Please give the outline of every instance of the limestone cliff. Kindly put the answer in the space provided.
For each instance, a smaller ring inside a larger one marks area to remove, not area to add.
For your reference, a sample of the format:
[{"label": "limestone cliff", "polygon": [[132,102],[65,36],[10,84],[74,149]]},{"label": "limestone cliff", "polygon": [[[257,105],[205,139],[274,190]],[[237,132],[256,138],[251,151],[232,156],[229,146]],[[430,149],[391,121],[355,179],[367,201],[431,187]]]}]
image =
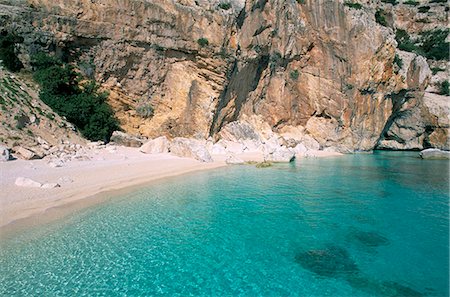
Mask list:
[{"label": "limestone cliff", "polygon": [[[20,47],[21,59],[26,65],[30,54],[40,51],[52,52],[64,59],[78,64],[85,75],[95,77],[110,93],[110,101],[124,130],[132,134],[154,137],[159,135],[204,138],[211,136],[218,138],[223,127],[234,121],[263,123],[252,127],[258,129],[264,126],[279,134],[296,131],[295,139],[315,139],[322,149],[331,148],[341,151],[370,150],[376,147],[392,149],[419,149],[432,146],[448,149],[448,97],[434,94],[448,73],[446,62],[430,60],[418,55],[399,50],[395,35],[397,29],[406,29],[413,38],[430,29],[445,28],[447,12],[443,3],[426,4],[430,7],[426,12],[419,7],[402,3],[394,5],[373,1],[356,1],[362,6],[354,8],[348,1],[310,0],[301,1],[289,0],[208,1],[174,0],[69,0],[0,0],[0,27],[25,37]],[[380,24],[380,14],[386,23]]]}]

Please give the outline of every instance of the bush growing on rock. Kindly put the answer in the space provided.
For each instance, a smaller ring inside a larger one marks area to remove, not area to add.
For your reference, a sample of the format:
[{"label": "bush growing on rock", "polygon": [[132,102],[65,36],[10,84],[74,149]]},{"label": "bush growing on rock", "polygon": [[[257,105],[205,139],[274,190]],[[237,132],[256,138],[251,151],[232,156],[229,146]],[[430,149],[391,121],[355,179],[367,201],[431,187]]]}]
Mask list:
[{"label": "bush growing on rock", "polygon": [[19,59],[16,53],[16,44],[23,42],[23,38],[4,31],[0,33],[0,60],[2,60],[5,67],[12,72],[16,72],[20,70],[24,67],[22,63]]},{"label": "bush growing on rock", "polygon": [[68,121],[75,125],[87,139],[93,140],[109,141],[113,131],[118,130],[118,125],[111,108],[106,102],[108,95],[107,93],[99,91],[99,86],[93,81],[81,82],[81,78],[72,65],[64,63],[54,58],[44,54],[39,54],[31,58],[34,71],[34,79],[39,83],[41,90],[39,95],[41,100],[47,104],[60,115],[66,117]]},{"label": "bush growing on rock", "polygon": [[197,40],[197,43],[202,47],[208,46],[209,44],[209,43],[208,39],[204,38],[201,38]]}]

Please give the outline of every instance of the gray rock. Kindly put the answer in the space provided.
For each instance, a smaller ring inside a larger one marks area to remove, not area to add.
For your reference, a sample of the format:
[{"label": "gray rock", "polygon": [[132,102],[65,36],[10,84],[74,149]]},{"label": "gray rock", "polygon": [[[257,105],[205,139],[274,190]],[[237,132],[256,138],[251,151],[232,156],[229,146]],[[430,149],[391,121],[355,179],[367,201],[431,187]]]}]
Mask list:
[{"label": "gray rock", "polygon": [[182,138],[174,138],[170,145],[170,153],[180,157],[193,158],[202,162],[214,162],[210,154],[207,149],[205,144],[200,141],[192,139]]},{"label": "gray rock", "polygon": [[450,159],[450,151],[445,151],[437,149],[432,148],[430,149],[426,149],[420,152],[419,155],[422,159]]},{"label": "gray rock", "polygon": [[112,135],[110,140],[115,143],[119,145],[130,147],[141,147],[143,143],[143,142],[140,138],[118,131],[114,131]]},{"label": "gray rock", "polygon": [[3,146],[0,146],[0,162],[7,161],[11,158],[10,157],[9,149]]},{"label": "gray rock", "polygon": [[260,140],[260,136],[251,125],[245,122],[235,121],[230,123],[223,127],[219,134],[220,138],[226,140],[234,142],[238,142],[244,140]]},{"label": "gray rock", "polygon": [[168,140],[165,136],[163,136],[155,139],[153,139],[149,141],[140,147],[139,151],[144,153],[147,154],[168,153],[170,144]]},{"label": "gray rock", "polygon": [[43,185],[42,184],[33,180],[29,178],[21,177],[17,177],[15,183],[16,186],[25,187],[32,187],[39,188]]},{"label": "gray rock", "polygon": [[274,152],[267,154],[264,155],[264,161],[267,162],[287,163],[292,162],[295,158],[295,153],[292,151],[284,147],[279,147],[279,148],[274,151]]}]

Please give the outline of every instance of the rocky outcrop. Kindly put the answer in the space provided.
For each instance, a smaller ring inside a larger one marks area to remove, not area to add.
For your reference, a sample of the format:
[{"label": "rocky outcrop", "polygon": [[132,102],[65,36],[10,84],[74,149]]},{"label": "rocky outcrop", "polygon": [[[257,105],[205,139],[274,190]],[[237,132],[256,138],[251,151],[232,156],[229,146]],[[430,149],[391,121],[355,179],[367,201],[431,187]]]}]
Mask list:
[{"label": "rocky outcrop", "polygon": [[421,151],[420,154],[419,154],[422,159],[450,159],[450,152],[437,149],[428,149]]},{"label": "rocky outcrop", "polygon": [[[419,149],[430,147],[448,148],[448,125],[443,114],[427,103],[448,76],[445,63],[427,61],[423,56],[399,50],[395,35],[397,29],[407,30],[412,38],[436,26],[446,28],[446,19],[443,4],[433,3],[426,13],[418,12],[419,8],[401,3],[393,5],[378,1],[353,1],[362,4],[361,10],[351,7],[343,1],[329,1],[233,0],[228,10],[221,1],[191,0],[140,0],[106,1],[32,0],[28,1],[4,0],[0,10],[0,26],[23,36],[25,41],[20,45],[20,59],[28,66],[30,53],[42,50],[73,59],[85,75],[96,78],[110,94],[109,100],[125,133],[153,138],[166,134],[169,138],[186,137],[204,140],[210,137],[215,141],[207,145],[210,152],[219,153],[269,150],[272,145],[301,152],[332,149],[340,152],[369,151],[376,147],[390,149]],[[374,16],[380,10],[387,21],[383,26]]]},{"label": "rocky outcrop", "polygon": [[143,140],[139,138],[120,131],[114,131],[111,137],[110,141],[118,145],[120,145],[130,147],[141,147],[143,143]]},{"label": "rocky outcrop", "polygon": [[409,98],[408,100],[396,114],[391,124],[384,134],[377,148],[401,150],[410,149],[420,150],[424,148],[432,147],[446,150],[450,149],[449,129],[450,127],[450,102],[448,97],[430,93],[425,93],[423,97],[417,98]]}]

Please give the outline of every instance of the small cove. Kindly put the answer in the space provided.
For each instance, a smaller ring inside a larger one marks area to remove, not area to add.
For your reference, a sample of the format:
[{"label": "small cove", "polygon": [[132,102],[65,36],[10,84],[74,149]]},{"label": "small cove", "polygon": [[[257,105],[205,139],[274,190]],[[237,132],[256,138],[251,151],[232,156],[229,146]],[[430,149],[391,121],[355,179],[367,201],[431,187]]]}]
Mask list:
[{"label": "small cove", "polygon": [[193,296],[256,295],[277,296],[448,296],[448,161],[419,160],[416,153],[377,152],[372,155],[351,155],[337,158],[303,159],[291,164],[282,164],[263,169],[252,166],[235,166],[181,176],[145,187],[75,213],[55,222],[31,228],[3,241],[0,246],[0,296],[63,296],[80,295],[135,296],[148,295]]}]

